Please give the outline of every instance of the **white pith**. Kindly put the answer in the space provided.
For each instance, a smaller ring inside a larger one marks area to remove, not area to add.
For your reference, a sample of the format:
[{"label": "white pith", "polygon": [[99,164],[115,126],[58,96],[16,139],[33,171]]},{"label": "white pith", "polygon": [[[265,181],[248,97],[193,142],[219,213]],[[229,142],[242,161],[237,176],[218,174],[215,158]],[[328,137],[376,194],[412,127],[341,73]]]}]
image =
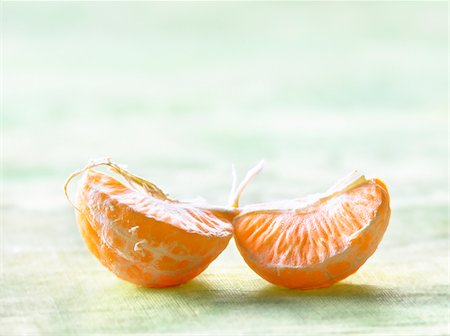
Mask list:
[{"label": "white pith", "polygon": [[[228,222],[221,220],[209,211],[200,207],[195,203],[187,203],[168,201],[157,199],[145,193],[138,190],[128,189],[118,194],[115,186],[109,187],[101,183],[92,183],[90,186],[92,193],[102,193],[108,195],[110,199],[129,208],[133,211],[160,222],[171,224],[187,232],[210,236],[223,237],[231,235],[232,230],[231,226]],[[88,176],[89,172],[85,172],[80,182],[80,187],[88,181]],[[102,173],[105,178],[111,178],[109,175]]]}]

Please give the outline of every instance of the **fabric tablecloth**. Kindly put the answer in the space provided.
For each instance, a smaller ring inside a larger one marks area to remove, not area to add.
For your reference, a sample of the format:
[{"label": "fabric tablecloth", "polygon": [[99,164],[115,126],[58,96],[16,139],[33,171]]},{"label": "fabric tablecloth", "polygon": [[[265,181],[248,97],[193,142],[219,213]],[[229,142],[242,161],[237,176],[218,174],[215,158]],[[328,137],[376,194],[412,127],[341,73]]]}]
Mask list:
[{"label": "fabric tablecloth", "polygon": [[[2,27],[3,43],[2,156],[2,273],[0,291],[0,335],[103,335],[122,334],[251,335],[328,335],[332,334],[409,335],[443,335],[448,333],[448,276],[447,47],[447,11],[445,2],[369,2],[203,3],[75,2],[23,3],[3,2]],[[61,191],[65,178],[92,158],[109,156],[160,186],[172,196],[183,199],[202,197],[214,204],[225,204],[231,183],[230,166],[235,163],[240,177],[259,159],[266,159],[266,168],[243,193],[242,204],[299,197],[324,190],[354,168],[384,180],[391,192],[392,214],[390,225],[378,250],[356,274],[325,290],[297,291],[278,288],[264,281],[245,265],[232,240],[223,254],[200,276],[183,286],[166,289],[143,289],[121,281],[104,269],[86,249],[76,226],[74,213]]]}]

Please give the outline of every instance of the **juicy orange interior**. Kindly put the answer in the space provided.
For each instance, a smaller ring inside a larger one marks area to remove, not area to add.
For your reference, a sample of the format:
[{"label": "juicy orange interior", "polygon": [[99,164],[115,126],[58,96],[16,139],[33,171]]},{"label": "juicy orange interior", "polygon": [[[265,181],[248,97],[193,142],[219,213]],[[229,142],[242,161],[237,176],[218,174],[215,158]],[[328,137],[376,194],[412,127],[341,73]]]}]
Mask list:
[{"label": "juicy orange interior", "polygon": [[341,253],[347,246],[352,236],[367,225],[373,220],[382,201],[382,189],[373,179],[365,183],[339,195],[321,200],[305,208],[289,209],[255,210],[256,206],[246,213],[245,206],[241,215],[235,218],[236,241],[244,250],[251,251],[252,255],[258,262],[275,266],[306,267],[315,265],[334,255]]}]

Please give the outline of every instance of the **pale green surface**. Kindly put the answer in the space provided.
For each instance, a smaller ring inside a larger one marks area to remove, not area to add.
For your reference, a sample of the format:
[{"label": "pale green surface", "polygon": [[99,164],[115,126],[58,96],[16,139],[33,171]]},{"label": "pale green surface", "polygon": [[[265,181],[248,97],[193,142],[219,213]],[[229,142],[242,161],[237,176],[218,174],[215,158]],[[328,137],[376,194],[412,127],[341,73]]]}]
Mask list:
[{"label": "pale green surface", "polygon": [[[0,289],[0,333],[6,335],[45,334],[68,335],[143,333],[228,334],[315,334],[440,335],[448,333],[448,312],[447,95],[447,3],[384,3],[292,3],[278,4],[208,3],[134,4],[116,3],[3,3],[3,17],[3,96],[2,277]],[[330,289],[300,292],[275,288],[254,274],[242,261],[232,241],[226,251],[201,276],[183,287],[165,290],[140,289],[116,279],[88,253],[78,233],[73,213],[62,194],[62,184],[67,175],[93,158],[107,155],[128,166],[136,173],[146,176],[175,197],[192,198],[201,195],[215,204],[224,204],[230,185],[230,163],[236,163],[240,174],[263,157],[269,165],[244,194],[243,204],[295,197],[324,190],[335,180],[355,168],[384,180],[392,192],[392,221],[379,250],[358,273]]]}]

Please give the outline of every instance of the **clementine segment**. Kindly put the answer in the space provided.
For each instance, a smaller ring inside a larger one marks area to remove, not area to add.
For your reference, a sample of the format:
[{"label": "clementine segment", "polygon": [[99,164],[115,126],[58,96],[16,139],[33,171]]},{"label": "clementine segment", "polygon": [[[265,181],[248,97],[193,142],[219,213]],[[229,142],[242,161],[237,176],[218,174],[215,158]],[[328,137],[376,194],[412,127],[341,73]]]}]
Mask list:
[{"label": "clementine segment", "polygon": [[[239,251],[249,266],[262,277],[273,284],[296,289],[309,289],[327,287],[357,271],[374,252],[380,242],[387,227],[390,216],[389,193],[384,183],[377,179],[368,180],[356,171],[339,181],[325,193],[310,196],[305,198],[239,207],[239,199],[246,186],[262,169],[263,161],[251,169],[240,184],[236,187],[236,175],[233,170],[233,185],[229,200],[229,207],[212,207],[202,203],[182,202],[171,199],[155,185],[134,175],[107,159],[94,162],[70,176],[65,185],[65,192],[67,197],[67,186],[74,177],[82,174],[75,202],[76,216],[82,236],[88,248],[101,263],[120,278],[138,285],[150,287],[165,287],[179,285],[188,281],[202,272],[226,247],[233,233]],[[105,164],[114,172],[126,180],[127,186],[111,176],[92,169]]]},{"label": "clementine segment", "polygon": [[314,195],[308,198],[242,207],[241,212],[233,221],[235,240],[238,248],[248,265],[261,276],[274,284],[290,288],[309,289],[329,286],[353,273],[373,254],[382,238],[388,224],[390,215],[389,195],[385,185],[377,179],[367,180],[361,175],[353,174],[338,183],[325,194]]},{"label": "clementine segment", "polygon": [[[109,175],[88,168],[84,173],[79,185],[75,203],[78,225],[88,248],[101,263],[120,278],[138,285],[149,287],[163,287],[179,285],[188,281],[202,272],[222,251],[227,245],[232,235],[232,226],[227,219],[232,211],[204,207],[190,203],[182,203],[166,198],[162,192],[153,190],[157,197],[141,190],[126,186]],[[131,174],[125,178],[136,177]]]}]

